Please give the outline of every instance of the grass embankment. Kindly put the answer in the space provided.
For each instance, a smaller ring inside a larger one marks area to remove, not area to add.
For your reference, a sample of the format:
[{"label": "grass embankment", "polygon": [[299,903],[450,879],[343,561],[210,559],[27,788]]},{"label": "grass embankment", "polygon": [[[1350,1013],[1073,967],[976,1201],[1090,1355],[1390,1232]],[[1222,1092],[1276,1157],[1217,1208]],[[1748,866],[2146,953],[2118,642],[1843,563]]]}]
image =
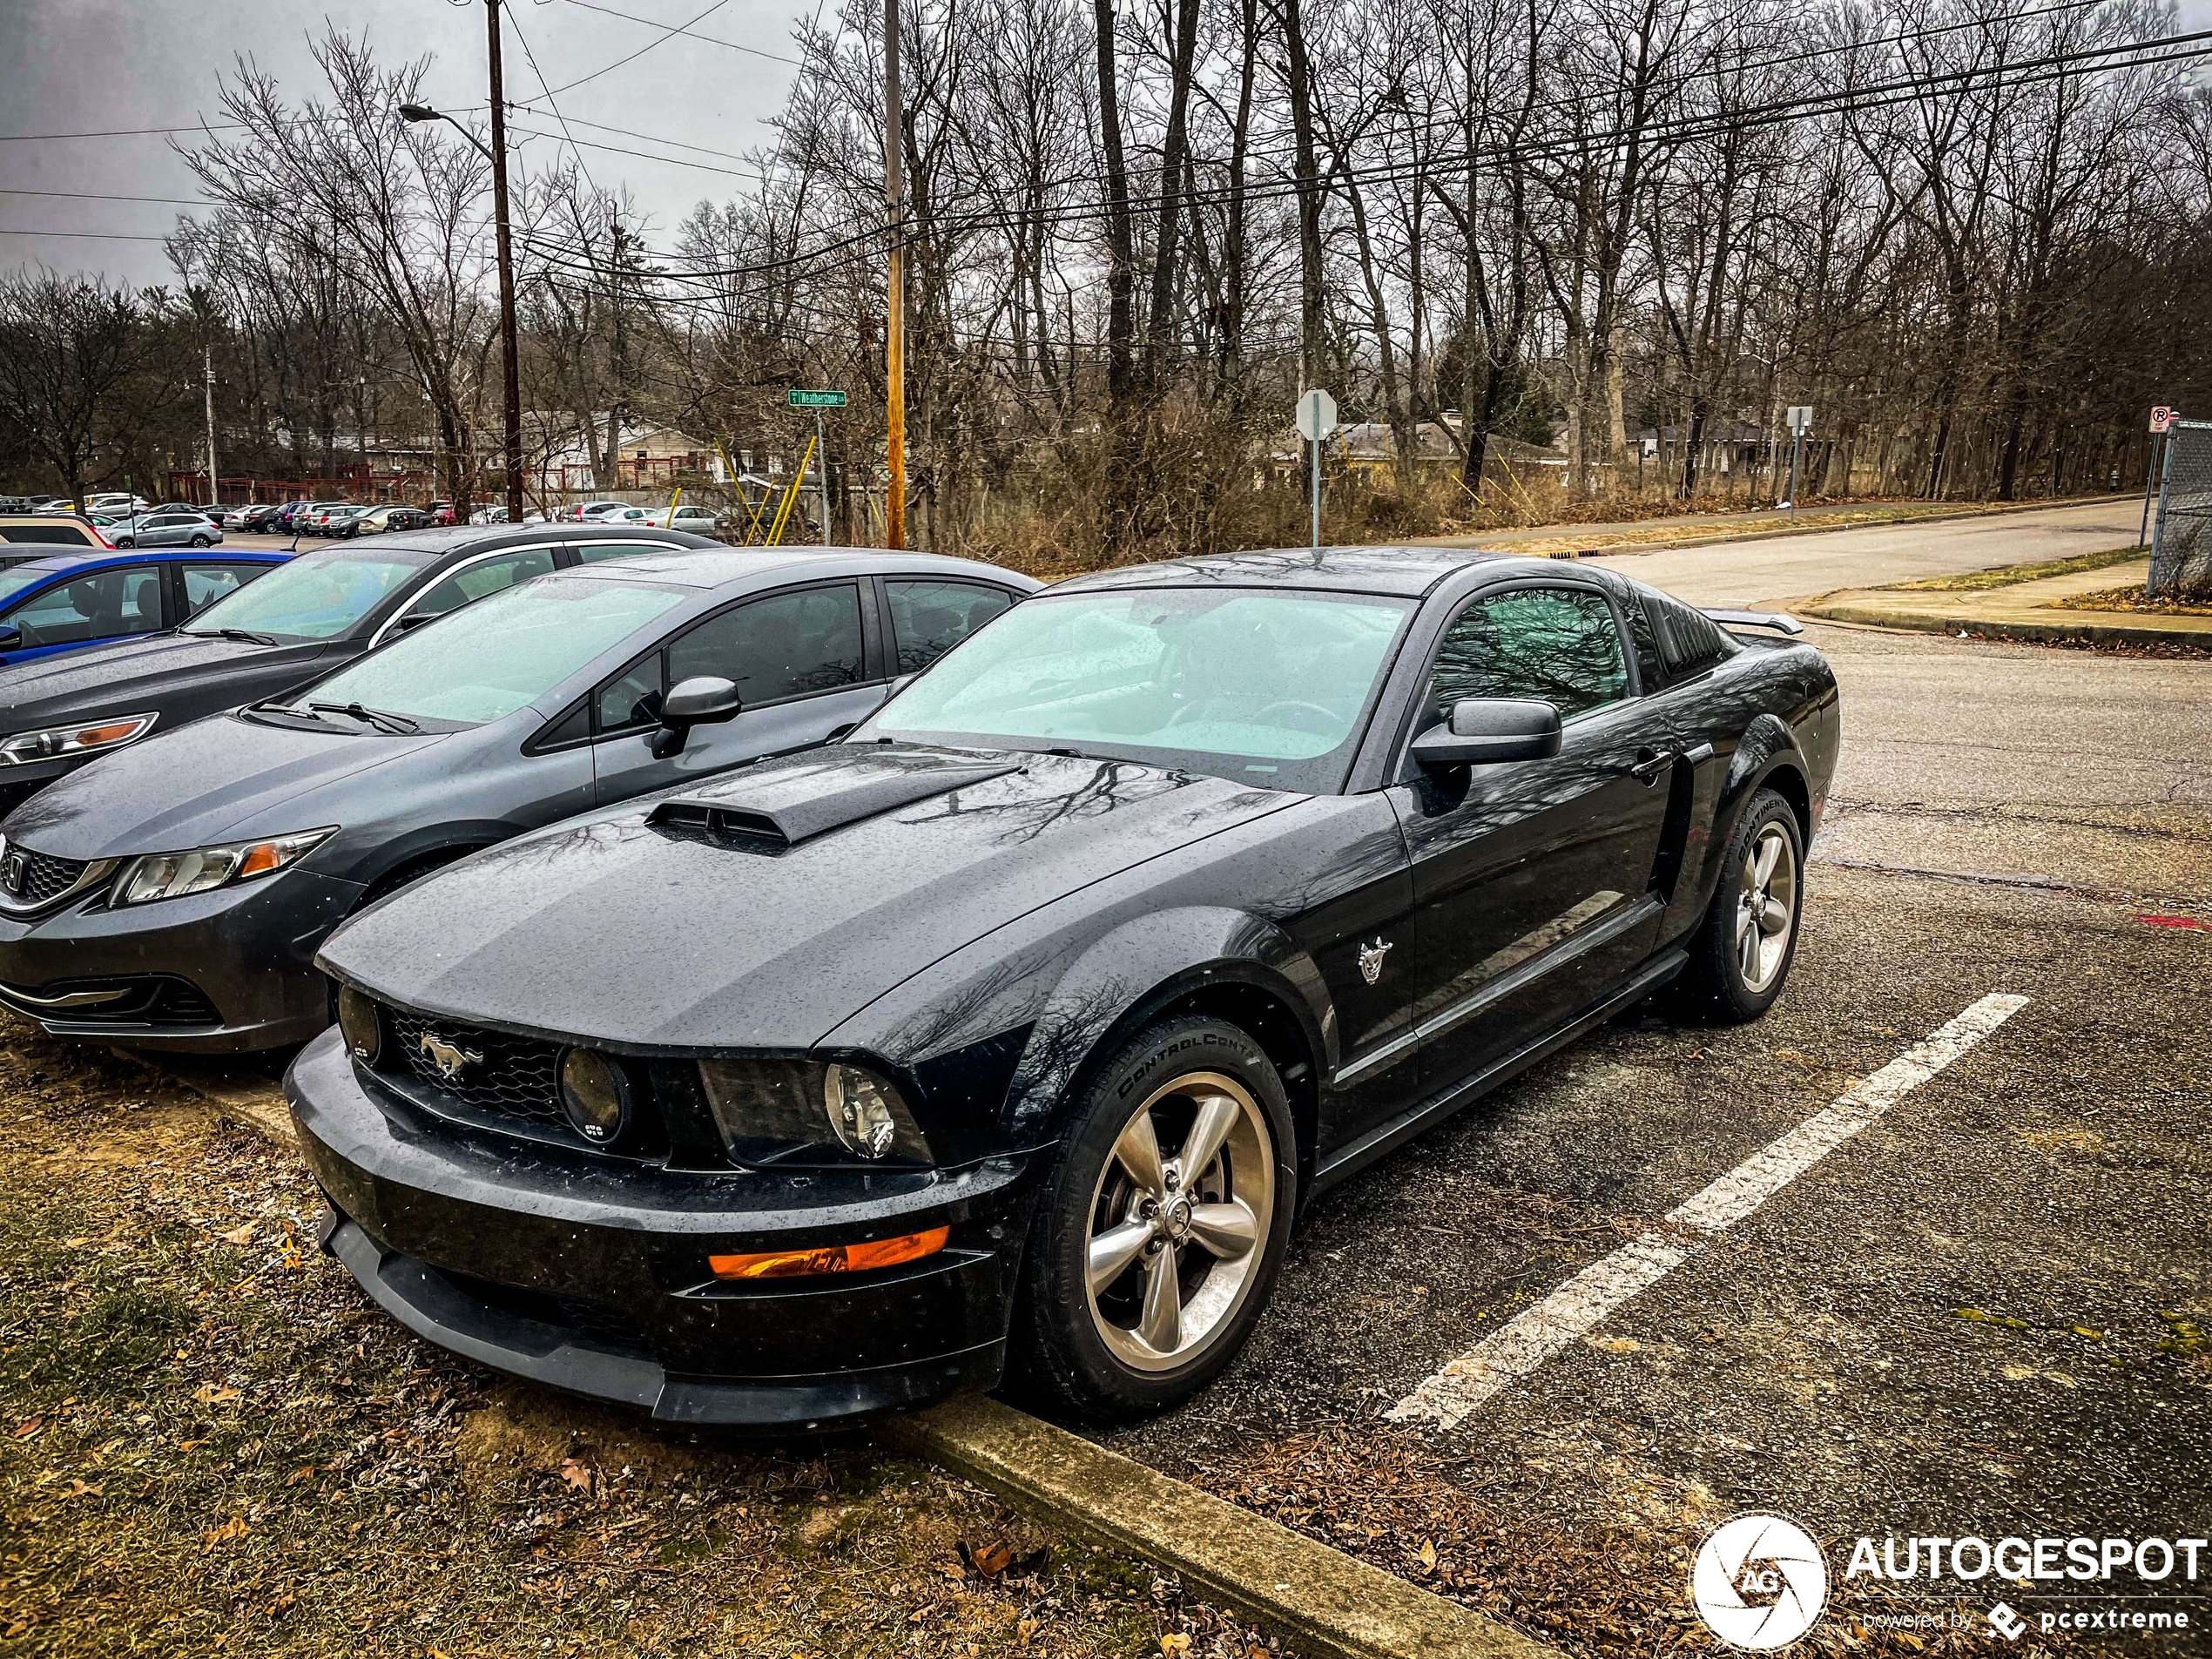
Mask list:
[{"label": "grass embankment", "polygon": [[296,1157],[221,1123],[126,1062],[40,1040],[0,1022],[0,1092],[13,1143],[0,1172],[0,1633],[12,1652],[43,1655],[463,1656],[590,1653],[776,1656],[1248,1656],[1252,1639],[1129,1559],[1046,1537],[988,1496],[927,1465],[883,1459],[867,1447],[771,1448],[678,1433],[503,1379],[415,1340],[374,1308],[312,1242],[317,1194]]},{"label": "grass embankment", "polygon": [[[2137,545],[2062,559],[1998,567],[1885,585],[1880,591],[1976,591],[1997,589],[2037,580],[2094,570],[2145,557],[2145,550]],[[2067,606],[2072,609],[2076,602],[2069,600]]]}]

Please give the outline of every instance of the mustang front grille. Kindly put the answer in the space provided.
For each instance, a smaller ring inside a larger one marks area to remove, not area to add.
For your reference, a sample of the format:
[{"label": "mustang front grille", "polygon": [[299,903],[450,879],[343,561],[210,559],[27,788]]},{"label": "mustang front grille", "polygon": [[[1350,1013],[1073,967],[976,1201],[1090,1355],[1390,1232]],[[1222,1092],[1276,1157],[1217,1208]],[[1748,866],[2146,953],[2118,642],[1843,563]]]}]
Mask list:
[{"label": "mustang front grille", "polygon": [[558,1090],[559,1045],[425,1016],[386,1004],[387,1054],[427,1089],[475,1110],[566,1128]]}]

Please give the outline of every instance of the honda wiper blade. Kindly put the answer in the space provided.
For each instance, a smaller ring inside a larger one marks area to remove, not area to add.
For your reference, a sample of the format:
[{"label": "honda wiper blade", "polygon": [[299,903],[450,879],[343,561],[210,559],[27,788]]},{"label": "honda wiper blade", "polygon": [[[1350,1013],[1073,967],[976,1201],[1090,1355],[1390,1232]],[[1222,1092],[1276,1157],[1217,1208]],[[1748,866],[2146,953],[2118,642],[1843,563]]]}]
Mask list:
[{"label": "honda wiper blade", "polygon": [[249,630],[226,627],[211,630],[179,629],[179,632],[192,637],[218,637],[266,645],[276,645],[280,641],[269,634]]},{"label": "honda wiper blade", "polygon": [[312,711],[343,713],[381,731],[401,734],[411,734],[420,732],[419,724],[408,717],[368,707],[357,701],[344,705],[319,702],[309,702],[304,706]]}]

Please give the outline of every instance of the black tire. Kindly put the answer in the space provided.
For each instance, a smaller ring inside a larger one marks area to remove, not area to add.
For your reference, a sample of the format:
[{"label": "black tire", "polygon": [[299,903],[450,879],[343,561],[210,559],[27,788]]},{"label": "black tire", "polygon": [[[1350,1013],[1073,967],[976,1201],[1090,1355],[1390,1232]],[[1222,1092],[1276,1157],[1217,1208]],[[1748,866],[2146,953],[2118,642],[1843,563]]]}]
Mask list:
[{"label": "black tire", "polygon": [[[1282,1260],[1297,1196],[1295,1132],[1282,1082],[1262,1048],[1240,1028],[1212,1017],[1184,1015],[1153,1025],[1123,1044],[1088,1086],[1073,1110],[1028,1231],[1008,1355],[1013,1385],[1055,1414],[1096,1422],[1133,1422],[1182,1402],[1215,1377],[1241,1350],[1268,1298]],[[1176,1267],[1178,1311],[1197,1285],[1234,1288],[1189,1348],[1149,1349],[1137,1329],[1150,1315],[1147,1297],[1159,1263]],[[1168,1207],[1140,1224],[1145,1190],[1130,1180],[1116,1149],[1140,1111],[1159,1128]],[[1094,1299],[1088,1270],[1093,1236],[1101,1227],[1171,1229],[1180,1203],[1179,1231],[1136,1253]],[[1234,1120],[1193,1183],[1184,1185],[1167,1140],[1180,1152],[1213,1102],[1225,1103]],[[1194,1217],[1230,1211],[1244,1204],[1253,1243],[1232,1258],[1206,1245]],[[1138,1310],[1132,1328],[1115,1324],[1134,1298]],[[1111,1343],[1103,1327],[1112,1323],[1120,1333]]]},{"label": "black tire", "polygon": [[[1779,793],[1762,788],[1747,802],[1724,851],[1714,895],[1703,919],[1686,942],[1690,960],[1676,987],[1676,1004],[1683,1016],[1709,1025],[1743,1023],[1760,1018],[1775,1001],[1786,982],[1801,934],[1804,864],[1802,830],[1794,809]],[[1774,871],[1762,885],[1754,861],[1764,846],[1777,846]],[[1770,945],[1775,931],[1759,918],[1774,916],[1774,905],[1787,914],[1778,946]],[[1776,878],[1784,873],[1789,880],[1786,896],[1775,897]],[[1746,927],[1757,927],[1762,936],[1756,948],[1745,942]],[[1753,864],[1751,883],[1746,881],[1746,863]],[[1746,960],[1756,950],[1756,968]]]},{"label": "black tire", "polygon": [[133,549],[135,545],[135,537],[126,535],[115,538],[113,544],[118,550]]},{"label": "black tire", "polygon": [[190,546],[196,550],[205,550],[212,545],[210,539],[203,535],[195,535],[190,538]]}]

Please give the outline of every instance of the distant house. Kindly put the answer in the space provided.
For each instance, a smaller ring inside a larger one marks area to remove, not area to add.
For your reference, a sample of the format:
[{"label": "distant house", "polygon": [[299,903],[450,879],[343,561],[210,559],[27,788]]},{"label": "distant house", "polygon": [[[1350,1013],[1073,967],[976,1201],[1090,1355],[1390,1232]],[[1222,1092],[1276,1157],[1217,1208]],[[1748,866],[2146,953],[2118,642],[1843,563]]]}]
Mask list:
[{"label": "distant house", "polygon": [[545,493],[583,494],[603,489],[651,490],[669,488],[688,477],[704,476],[725,482],[727,475],[714,445],[670,427],[644,422],[626,422],[620,427],[615,448],[615,479],[610,486],[600,483],[593,455],[605,440],[606,415],[595,413],[590,435],[580,431],[573,416],[536,415],[524,416],[524,428],[539,435],[538,487]]}]

